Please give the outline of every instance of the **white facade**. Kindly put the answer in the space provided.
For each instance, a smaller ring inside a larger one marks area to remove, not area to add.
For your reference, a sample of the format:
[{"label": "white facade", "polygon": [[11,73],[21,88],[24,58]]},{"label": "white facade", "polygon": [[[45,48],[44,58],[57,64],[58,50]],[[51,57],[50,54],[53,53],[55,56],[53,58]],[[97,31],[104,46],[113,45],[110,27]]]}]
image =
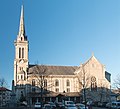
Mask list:
[{"label": "white facade", "polygon": [[[104,65],[101,64],[95,57],[96,56],[92,56],[87,62],[79,66],[74,66],[76,67],[71,66],[67,67],[68,66],[44,66],[47,67],[47,76],[45,76],[46,84],[46,89],[51,92],[59,93],[63,93],[65,91],[66,93],[70,93],[75,92],[82,93],[83,86],[83,82],[85,82],[85,88],[89,88],[89,92],[90,90],[92,93],[88,96],[92,96],[98,93],[95,93],[98,92],[99,88],[101,91],[100,87],[104,87],[105,90],[110,89],[110,81],[106,79],[105,70],[106,72]],[[38,78],[32,75],[36,72],[35,71],[34,69],[31,74],[30,70],[34,68],[35,65],[32,66],[29,64],[28,53],[29,45],[26,34],[25,35],[24,17],[24,13],[23,6],[21,12],[20,23],[19,32],[17,38],[14,43],[15,45],[15,50],[14,69],[14,78],[16,89],[16,94],[18,99],[20,98],[21,94],[22,91],[25,97],[27,97],[29,93],[33,91],[33,88],[35,88],[34,91],[38,91],[38,93],[40,89],[40,85],[38,81]],[[93,95],[92,92],[93,94],[92,90],[96,91],[95,92]]]}]

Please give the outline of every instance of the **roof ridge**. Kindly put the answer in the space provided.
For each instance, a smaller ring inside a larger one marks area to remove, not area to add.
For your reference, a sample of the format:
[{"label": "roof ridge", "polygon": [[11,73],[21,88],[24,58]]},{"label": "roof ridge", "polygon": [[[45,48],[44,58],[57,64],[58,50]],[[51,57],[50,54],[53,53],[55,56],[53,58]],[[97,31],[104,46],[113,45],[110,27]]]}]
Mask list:
[{"label": "roof ridge", "polygon": [[[80,67],[78,66],[66,65],[51,65],[47,64],[49,65],[43,64],[44,65],[41,64],[37,66],[49,66],[47,67],[51,66],[64,67]],[[28,65],[35,66],[36,66],[36,64],[30,64]]]}]

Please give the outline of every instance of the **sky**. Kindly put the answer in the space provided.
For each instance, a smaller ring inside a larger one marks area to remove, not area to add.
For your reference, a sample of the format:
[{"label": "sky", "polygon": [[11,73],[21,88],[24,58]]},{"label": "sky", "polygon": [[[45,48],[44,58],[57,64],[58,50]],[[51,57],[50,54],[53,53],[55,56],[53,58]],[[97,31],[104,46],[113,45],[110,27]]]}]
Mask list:
[{"label": "sky", "polygon": [[18,34],[19,28],[21,5],[24,5],[24,11],[25,29],[29,42],[29,63],[31,64],[40,63],[38,64],[53,65],[78,66],[82,63],[86,62],[92,55],[93,52],[94,55],[101,63],[105,65],[106,69],[111,75],[112,83],[120,72],[120,13],[120,0],[0,0],[0,77],[5,79],[8,84],[9,89],[10,88],[14,75],[14,59],[15,55],[14,40],[16,40]]}]

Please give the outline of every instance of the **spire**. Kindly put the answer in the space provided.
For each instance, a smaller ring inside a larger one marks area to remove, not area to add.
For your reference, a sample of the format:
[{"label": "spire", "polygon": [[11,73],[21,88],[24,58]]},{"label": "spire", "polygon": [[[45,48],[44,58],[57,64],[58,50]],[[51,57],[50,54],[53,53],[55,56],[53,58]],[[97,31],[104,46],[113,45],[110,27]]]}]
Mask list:
[{"label": "spire", "polygon": [[24,36],[25,38],[25,31],[24,18],[24,8],[22,4],[21,9],[21,15],[20,20],[19,33],[18,35],[20,36]]}]

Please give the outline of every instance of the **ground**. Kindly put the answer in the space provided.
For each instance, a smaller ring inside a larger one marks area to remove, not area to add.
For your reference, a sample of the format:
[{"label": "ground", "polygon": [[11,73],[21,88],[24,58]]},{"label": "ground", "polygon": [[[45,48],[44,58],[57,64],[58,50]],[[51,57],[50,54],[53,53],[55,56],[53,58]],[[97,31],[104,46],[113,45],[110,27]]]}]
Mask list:
[{"label": "ground", "polygon": [[91,109],[108,109],[106,108],[101,107],[103,108],[100,107],[94,107]]},{"label": "ground", "polygon": [[[1,109],[35,109],[33,108],[26,108],[20,107],[22,108],[0,108]],[[95,107],[91,108],[94,109],[107,109],[107,108]]]}]

